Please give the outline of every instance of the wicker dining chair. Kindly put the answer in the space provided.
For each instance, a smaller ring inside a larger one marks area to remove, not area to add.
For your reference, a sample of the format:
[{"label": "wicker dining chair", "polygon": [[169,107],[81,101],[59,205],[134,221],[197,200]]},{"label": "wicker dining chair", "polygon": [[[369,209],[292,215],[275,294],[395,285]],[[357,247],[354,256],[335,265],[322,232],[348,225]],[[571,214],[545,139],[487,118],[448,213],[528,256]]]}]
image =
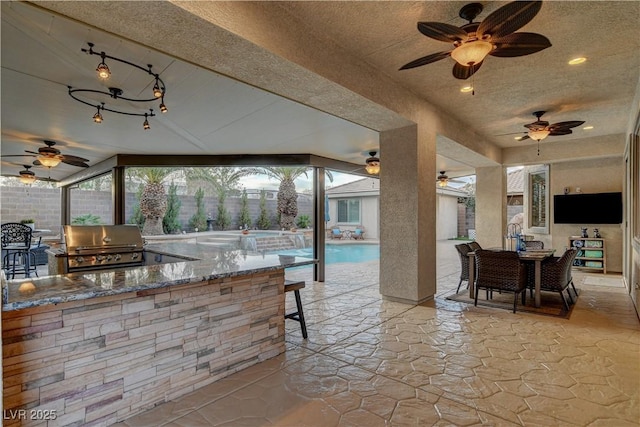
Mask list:
[{"label": "wicker dining chair", "polygon": [[478,242],[475,241],[471,241],[473,242],[469,242],[468,244],[472,251],[475,251],[483,248],[481,246]]},{"label": "wicker dining chair", "polygon": [[477,305],[479,289],[482,288],[487,291],[487,300],[489,297],[489,293],[494,290],[514,293],[513,312],[516,313],[517,300],[518,294],[522,294],[522,304],[524,305],[526,301],[527,273],[526,266],[521,263],[518,254],[513,251],[505,251],[501,250],[497,251],[480,249],[475,251],[476,272],[474,305]]},{"label": "wicker dining chair", "polygon": [[[560,295],[566,309],[569,310],[569,303],[573,304],[573,300],[568,285],[572,286],[577,297],[577,292],[573,283],[571,268],[574,260],[577,254],[577,249],[570,248],[565,251],[563,255],[559,257],[552,257],[541,263],[541,291],[558,292]],[[528,274],[528,285],[531,289],[536,285],[532,274]],[[568,302],[563,293],[566,289],[568,296]]]},{"label": "wicker dining chair", "polygon": [[467,281],[467,287],[468,289],[469,273],[469,258],[468,253],[472,251],[468,244],[462,243],[463,244],[454,245],[458,253],[460,260],[461,267],[460,278],[456,293],[459,293],[460,288],[463,281]]},{"label": "wicker dining chair", "polygon": [[544,248],[544,242],[536,240],[532,240],[528,241],[524,241],[525,247],[528,250],[543,250]]}]

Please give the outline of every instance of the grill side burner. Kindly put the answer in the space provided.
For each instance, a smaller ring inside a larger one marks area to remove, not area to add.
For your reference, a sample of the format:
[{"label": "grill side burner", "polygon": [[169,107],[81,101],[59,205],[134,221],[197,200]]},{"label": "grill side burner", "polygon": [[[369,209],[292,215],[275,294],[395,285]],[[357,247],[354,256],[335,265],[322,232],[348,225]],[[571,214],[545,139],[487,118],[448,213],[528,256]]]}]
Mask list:
[{"label": "grill side burner", "polygon": [[64,225],[64,236],[66,244],[66,266],[67,272],[102,269],[124,266],[138,266],[143,265],[144,261],[143,247],[144,241],[137,225],[82,226]]}]

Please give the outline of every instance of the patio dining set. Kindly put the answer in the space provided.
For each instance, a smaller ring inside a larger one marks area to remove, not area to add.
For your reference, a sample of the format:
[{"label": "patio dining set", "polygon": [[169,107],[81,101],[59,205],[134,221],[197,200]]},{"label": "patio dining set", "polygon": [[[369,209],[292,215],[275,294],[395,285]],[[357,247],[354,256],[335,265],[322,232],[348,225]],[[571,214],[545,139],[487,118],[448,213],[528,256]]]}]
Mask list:
[{"label": "patio dining set", "polygon": [[[577,297],[577,291],[573,283],[571,268],[577,253],[576,248],[569,248],[560,256],[554,256],[554,250],[545,250],[542,241],[527,241],[525,250],[515,251],[499,249],[484,249],[476,242],[464,243],[455,246],[460,258],[461,268],[460,280],[456,292],[459,293],[463,280],[468,282],[469,296],[477,306],[479,290],[485,290],[487,300],[491,299],[494,292],[506,292],[514,294],[513,305],[513,312],[516,312],[519,294],[522,300],[522,305],[526,305],[526,290],[529,290],[530,296],[534,298],[535,307],[541,307],[541,292],[555,292],[559,294],[567,311],[574,302],[571,293],[571,288]],[[563,295],[566,290],[567,298]]]}]

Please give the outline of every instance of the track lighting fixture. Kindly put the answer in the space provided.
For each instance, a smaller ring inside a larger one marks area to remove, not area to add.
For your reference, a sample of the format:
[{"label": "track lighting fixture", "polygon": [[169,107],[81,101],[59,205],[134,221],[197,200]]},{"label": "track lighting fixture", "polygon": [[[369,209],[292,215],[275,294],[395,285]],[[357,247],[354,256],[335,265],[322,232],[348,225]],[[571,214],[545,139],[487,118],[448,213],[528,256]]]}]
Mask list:
[{"label": "track lighting fixture", "polygon": [[96,69],[98,76],[100,79],[105,80],[109,78],[111,74],[111,72],[109,68],[104,61],[106,56],[103,51],[101,54],[102,61],[101,62]]},{"label": "track lighting fixture", "polygon": [[[169,111],[164,102],[164,98],[166,93],[166,87],[159,75],[153,72],[151,64],[147,64],[147,68],[135,64],[126,60],[111,56],[103,52],[97,52],[93,50],[94,44],[88,43],[89,49],[83,48],[82,51],[90,55],[95,55],[100,56],[101,61],[96,69],[100,78],[104,80],[108,79],[112,73],[105,61],[107,58],[135,68],[144,72],[153,77],[155,80],[152,90],[154,96],[149,98],[139,97],[135,98],[124,95],[124,90],[116,87],[109,87],[108,91],[95,89],[74,88],[68,85],[68,93],[74,100],[93,107],[98,111],[92,116],[94,123],[102,123],[103,119],[102,112],[106,111],[123,115],[138,116],[146,118],[143,124],[143,129],[151,129],[147,117],[154,117],[153,108],[148,112],[143,113],[124,109],[128,103],[119,105],[117,101],[120,100],[136,103],[144,103],[153,102],[159,99],[161,101],[159,108],[162,113]],[[96,94],[108,97],[109,101],[96,104],[93,100]],[[131,93],[137,93],[137,90],[132,90]]]},{"label": "track lighting fixture", "polygon": [[94,114],[93,119],[95,123],[102,123],[103,119],[103,118],[100,112],[101,108],[101,106],[97,106],[97,112]]}]

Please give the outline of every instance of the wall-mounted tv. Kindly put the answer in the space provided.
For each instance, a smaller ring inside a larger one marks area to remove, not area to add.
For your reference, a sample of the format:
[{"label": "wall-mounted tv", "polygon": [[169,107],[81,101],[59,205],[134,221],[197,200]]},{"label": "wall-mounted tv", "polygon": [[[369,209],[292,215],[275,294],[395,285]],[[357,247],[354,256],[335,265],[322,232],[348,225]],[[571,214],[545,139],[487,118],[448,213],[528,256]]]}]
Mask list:
[{"label": "wall-mounted tv", "polygon": [[558,195],[554,195],[554,223],[559,224],[581,224],[586,226],[593,224],[621,224],[623,215],[622,192],[612,192],[610,193],[578,194]]}]

